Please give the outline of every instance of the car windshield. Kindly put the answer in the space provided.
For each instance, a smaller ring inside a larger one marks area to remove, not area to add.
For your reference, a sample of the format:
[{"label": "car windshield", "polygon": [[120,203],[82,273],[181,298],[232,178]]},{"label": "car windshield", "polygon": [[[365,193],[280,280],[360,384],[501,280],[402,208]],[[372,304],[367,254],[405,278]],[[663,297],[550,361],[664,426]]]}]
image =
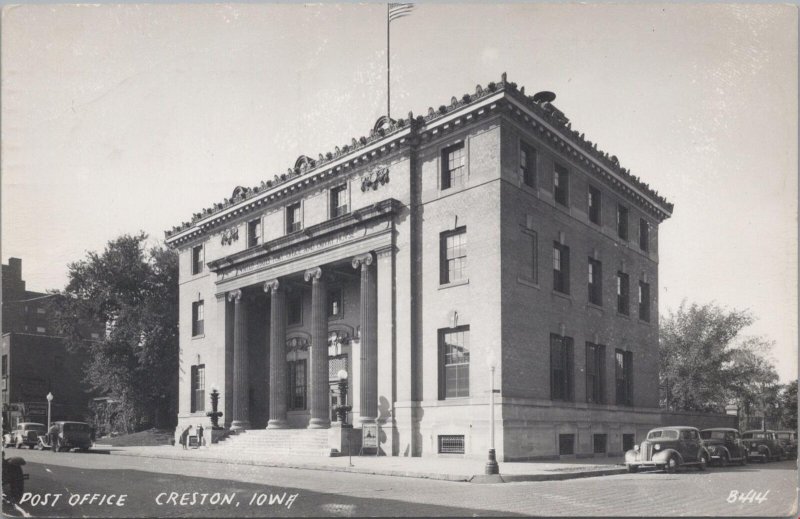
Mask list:
[{"label": "car windshield", "polygon": [[90,428],[88,424],[76,423],[66,423],[63,427],[64,432],[89,432]]},{"label": "car windshield", "polygon": [[755,432],[753,433],[747,433],[747,434],[743,436],[748,439],[765,439],[767,438],[767,434],[763,432]]},{"label": "car windshield", "polygon": [[718,439],[722,440],[725,439],[726,431],[701,431],[701,437],[704,439]]},{"label": "car windshield", "polygon": [[29,431],[44,432],[46,431],[46,427],[44,425],[34,424],[29,425],[25,426],[25,430]]},{"label": "car windshield", "polygon": [[651,431],[648,435],[648,439],[654,439],[673,440],[678,439],[678,431],[674,430],[657,430]]}]

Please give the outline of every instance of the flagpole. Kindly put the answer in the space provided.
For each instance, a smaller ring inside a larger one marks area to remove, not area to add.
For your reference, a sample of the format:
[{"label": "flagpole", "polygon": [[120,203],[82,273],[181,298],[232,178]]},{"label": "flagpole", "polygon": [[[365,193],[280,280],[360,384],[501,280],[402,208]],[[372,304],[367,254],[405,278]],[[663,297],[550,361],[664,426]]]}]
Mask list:
[{"label": "flagpole", "polygon": [[390,119],[390,53],[390,21],[389,17],[390,13],[390,5],[387,1],[387,119]]}]

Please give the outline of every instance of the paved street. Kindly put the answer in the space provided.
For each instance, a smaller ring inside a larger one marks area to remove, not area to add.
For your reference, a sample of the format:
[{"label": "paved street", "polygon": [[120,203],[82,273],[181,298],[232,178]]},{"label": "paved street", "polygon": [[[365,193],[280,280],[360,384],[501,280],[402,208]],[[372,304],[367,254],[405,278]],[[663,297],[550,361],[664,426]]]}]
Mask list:
[{"label": "paved street", "polygon": [[[13,516],[56,517],[178,517],[242,516],[247,517],[291,516],[359,516],[546,515],[566,515],[651,516],[655,515],[780,516],[796,515],[796,468],[792,461],[708,470],[704,473],[688,470],[675,474],[653,473],[633,474],[561,481],[486,485],[385,476],[117,456],[112,455],[21,451],[28,462],[25,469],[31,475],[25,490],[43,497],[48,492],[62,494],[55,506],[35,506],[29,501],[16,510],[4,505],[4,512]],[[767,493],[760,503],[753,499],[741,501],[730,496],[732,491],[745,494],[751,490]],[[114,505],[97,504],[105,495],[114,494]],[[92,505],[81,494],[100,494]],[[121,493],[127,494],[123,506],[116,506]],[[259,507],[257,497],[265,494],[264,501]],[[210,503],[216,499],[231,499],[227,502]],[[285,493],[282,505],[276,502]]]}]

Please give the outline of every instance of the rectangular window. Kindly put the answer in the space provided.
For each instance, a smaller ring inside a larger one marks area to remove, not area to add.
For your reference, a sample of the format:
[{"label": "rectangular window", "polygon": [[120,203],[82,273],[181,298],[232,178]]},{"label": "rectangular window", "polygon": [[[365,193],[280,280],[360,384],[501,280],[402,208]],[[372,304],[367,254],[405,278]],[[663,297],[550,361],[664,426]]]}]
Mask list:
[{"label": "rectangular window", "polygon": [[574,434],[559,434],[559,455],[574,455]]},{"label": "rectangular window", "polygon": [[535,149],[523,142],[520,142],[520,155],[519,159],[521,176],[524,184],[535,189],[536,185],[536,175],[537,157]]},{"label": "rectangular window", "polygon": [[635,434],[622,434],[622,447],[623,453],[633,449],[635,444]]},{"label": "rectangular window", "polygon": [[204,302],[202,301],[192,302],[192,335],[195,336],[204,335]]},{"label": "rectangular window", "polygon": [[601,224],[601,214],[602,202],[600,190],[590,185],[588,189],[588,207],[589,219],[592,223]]},{"label": "rectangular window", "polygon": [[641,250],[646,252],[649,251],[649,225],[647,221],[643,219],[640,219],[639,230],[639,245]]},{"label": "rectangular window", "polygon": [[588,299],[590,303],[600,306],[602,306],[602,264],[601,262],[590,257],[588,260]]},{"label": "rectangular window", "polygon": [[302,292],[298,291],[294,291],[287,296],[287,325],[297,325],[302,324]]},{"label": "rectangular window", "polygon": [[191,366],[191,395],[190,412],[201,412],[205,410],[205,368],[204,363],[200,365]]},{"label": "rectangular window", "polygon": [[438,452],[441,454],[465,454],[465,440],[464,435],[438,435]]},{"label": "rectangular window", "polygon": [[36,329],[37,333],[46,333],[46,328],[42,326],[37,326]]},{"label": "rectangular window", "polygon": [[301,204],[297,202],[286,207],[286,233],[289,234],[299,231],[302,227],[301,214]]},{"label": "rectangular window", "polygon": [[331,189],[330,196],[331,218],[333,218],[347,214],[349,211],[349,204],[347,187],[345,184]]},{"label": "rectangular window", "polygon": [[462,141],[444,149],[441,158],[442,162],[441,175],[441,189],[443,190],[463,185],[466,167],[466,157],[465,153],[464,142]]},{"label": "rectangular window", "polygon": [[261,242],[261,219],[259,218],[248,222],[248,247],[253,247],[257,245]]},{"label": "rectangular window", "polygon": [[343,308],[342,307],[342,288],[333,288],[328,290],[328,317],[341,317]]},{"label": "rectangular window", "polygon": [[553,247],[553,290],[569,295],[570,289],[569,256],[569,247],[563,245],[558,242],[554,242]]},{"label": "rectangular window", "polygon": [[287,362],[288,382],[288,410],[302,410],[306,409],[306,359],[301,359]]},{"label": "rectangular window", "polygon": [[593,454],[605,454],[607,451],[607,434],[593,434]]},{"label": "rectangular window", "polygon": [[649,283],[644,282],[640,280],[639,287],[639,295],[638,299],[639,307],[639,319],[643,321],[649,322],[650,318],[650,290]]},{"label": "rectangular window", "polygon": [[469,365],[470,361],[469,342],[469,325],[456,328],[439,330],[439,358],[440,370],[439,399],[469,397]]},{"label": "rectangular window", "polygon": [[616,401],[617,405],[633,406],[632,363],[632,352],[628,352],[620,350],[616,350],[615,355],[615,372],[616,394]]},{"label": "rectangular window", "polygon": [[589,403],[604,403],[605,385],[605,346],[586,342],[586,401]]},{"label": "rectangular window", "polygon": [[554,164],[554,197],[556,202],[561,205],[568,206],[569,194],[569,177],[567,168],[558,164]]},{"label": "rectangular window", "polygon": [[629,315],[629,278],[628,274],[617,271],[617,312],[624,315]]},{"label": "rectangular window", "polygon": [[538,237],[537,233],[526,229],[522,231],[522,241],[524,244],[527,240],[527,247],[523,248],[522,252],[527,255],[526,261],[522,261],[520,276],[535,283],[538,283]]},{"label": "rectangular window", "polygon": [[624,240],[628,240],[628,211],[627,207],[617,204],[617,229],[618,237]]},{"label": "rectangular window", "polygon": [[573,339],[570,337],[564,337],[555,334],[551,334],[550,354],[551,396],[551,400],[558,400],[573,401]]},{"label": "rectangular window", "polygon": [[192,248],[192,274],[198,274],[203,271],[204,255],[204,249],[202,245],[199,245]]},{"label": "rectangular window", "polygon": [[8,355],[6,354],[7,355],[2,355],[2,370],[0,373],[0,375],[4,376],[8,375]]},{"label": "rectangular window", "polygon": [[467,278],[467,246],[466,227],[462,227],[453,231],[449,231],[441,233],[440,238],[440,283],[445,284]]}]

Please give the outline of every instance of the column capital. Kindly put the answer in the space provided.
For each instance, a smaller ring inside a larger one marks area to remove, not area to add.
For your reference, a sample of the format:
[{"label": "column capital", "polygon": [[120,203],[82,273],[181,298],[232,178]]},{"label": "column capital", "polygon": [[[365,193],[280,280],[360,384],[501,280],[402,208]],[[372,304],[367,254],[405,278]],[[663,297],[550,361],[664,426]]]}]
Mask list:
[{"label": "column capital", "polygon": [[304,274],[304,278],[306,282],[313,280],[318,281],[322,278],[323,272],[320,267],[314,267],[306,270]]},{"label": "column capital", "polygon": [[275,292],[280,288],[280,283],[278,279],[274,279],[264,282],[263,287],[264,292],[269,293],[270,291]]},{"label": "column capital", "polygon": [[374,263],[375,256],[373,252],[368,252],[368,253],[354,257],[352,261],[352,267],[357,270],[360,267],[368,267]]},{"label": "column capital", "polygon": [[229,301],[233,301],[238,302],[242,299],[242,291],[241,289],[237,289],[232,291],[228,292],[227,297]]}]

